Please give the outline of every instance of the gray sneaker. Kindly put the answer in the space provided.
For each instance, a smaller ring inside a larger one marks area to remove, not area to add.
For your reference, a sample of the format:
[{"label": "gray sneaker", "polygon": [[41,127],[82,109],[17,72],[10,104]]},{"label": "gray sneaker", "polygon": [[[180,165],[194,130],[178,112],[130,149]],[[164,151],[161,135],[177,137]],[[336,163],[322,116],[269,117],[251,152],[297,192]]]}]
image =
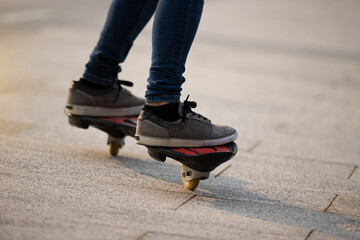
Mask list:
[{"label": "gray sneaker", "polygon": [[147,109],[142,109],[139,116],[135,135],[136,143],[139,144],[149,146],[176,147],[200,147],[222,145],[236,140],[237,136],[237,131],[231,127],[212,124],[210,120],[192,111],[191,108],[196,108],[196,103],[185,100],[185,102],[179,105],[179,114],[181,115],[181,119],[173,122],[165,121],[159,118]]},{"label": "gray sneaker", "polygon": [[88,87],[79,81],[73,81],[71,88],[69,90],[65,111],[70,114],[84,116],[101,116],[105,117],[128,116],[138,115],[143,106],[144,106],[145,100],[132,95],[129,91],[121,86],[122,85],[132,86],[131,82],[118,80],[112,87],[102,90],[96,90]]}]

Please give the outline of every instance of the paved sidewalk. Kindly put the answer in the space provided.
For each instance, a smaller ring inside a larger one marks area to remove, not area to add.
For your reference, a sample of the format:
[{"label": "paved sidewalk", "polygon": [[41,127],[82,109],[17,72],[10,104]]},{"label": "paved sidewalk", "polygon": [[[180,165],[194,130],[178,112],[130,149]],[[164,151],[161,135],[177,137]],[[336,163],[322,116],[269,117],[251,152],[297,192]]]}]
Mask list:
[{"label": "paved sidewalk", "polygon": [[[202,181],[195,193],[184,189],[181,182],[180,165],[170,160],[163,164],[151,159],[144,148],[128,138],[118,157],[110,157],[106,144],[106,135],[94,129],[82,130],[69,126],[63,110],[70,81],[79,77],[101,30],[109,2],[97,0],[58,1],[40,0],[0,1],[0,239],[225,239],[360,239],[360,2],[356,0],[302,1],[296,3],[283,0],[206,0],[204,14],[196,40],[189,56],[183,93],[198,103],[198,110],[215,122],[233,126],[239,131],[239,152],[234,159],[218,168],[208,181]],[[139,96],[144,94],[151,52],[151,26],[149,25],[135,43],[119,77],[134,81],[135,86],[131,91]]]}]

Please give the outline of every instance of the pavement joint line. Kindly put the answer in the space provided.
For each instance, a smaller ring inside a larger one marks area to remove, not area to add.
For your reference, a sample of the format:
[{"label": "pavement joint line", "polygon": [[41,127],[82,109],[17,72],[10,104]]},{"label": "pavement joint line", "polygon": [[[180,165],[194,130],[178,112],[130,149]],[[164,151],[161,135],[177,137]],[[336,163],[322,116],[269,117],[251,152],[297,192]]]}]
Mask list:
[{"label": "pavement joint line", "polygon": [[[257,204],[265,204],[270,205],[287,207],[293,209],[304,209],[304,207],[299,206],[281,202],[282,201],[276,200],[265,201],[263,200],[254,200],[242,198],[236,199],[229,198],[225,198],[214,196],[208,196],[199,194],[198,197],[202,197],[206,198],[215,199],[226,201],[243,202],[249,202]],[[326,211],[330,206],[336,198],[339,195],[336,195],[336,196],[330,204],[325,210],[312,209],[312,211],[319,212],[324,212],[328,214],[339,215],[339,214],[331,212],[328,212]],[[311,208],[306,208],[309,209]]]},{"label": "pavement joint line", "polygon": [[[111,224],[107,224],[95,222],[83,221],[70,221],[67,223],[73,224],[77,224],[86,226],[90,225],[95,226],[100,226],[109,228],[120,229],[125,230],[130,228],[122,226],[121,225]],[[182,235],[178,234],[165,233],[161,232],[148,231],[144,230],[145,232],[136,237],[135,240],[140,240],[144,239],[145,236],[149,234],[158,234],[176,236],[187,237],[191,238],[191,236]],[[24,223],[26,224],[16,225],[21,227],[25,227],[28,226],[29,222],[34,226],[35,226],[39,223],[36,221],[35,222],[30,219],[31,220]],[[46,227],[53,226],[58,224],[58,222],[54,222],[52,223],[46,222],[46,224],[41,226]],[[69,219],[64,218],[66,219],[62,219],[60,220],[64,221]],[[7,224],[12,226],[16,226],[12,224]],[[4,220],[9,221],[9,218]],[[13,220],[15,219],[10,219]],[[198,238],[201,239],[203,238]]]},{"label": "pavement joint line", "polygon": [[222,170],[213,177],[216,178],[218,177],[228,169],[232,166],[231,164],[229,165]]},{"label": "pavement joint line", "polygon": [[254,144],[249,148],[245,151],[249,153],[251,152],[261,144],[262,142],[263,141],[259,140],[254,143],[256,144]]},{"label": "pavement joint line", "polygon": [[136,240],[142,240],[150,233],[152,232],[149,231],[147,231],[145,232],[135,239]]},{"label": "pavement joint line", "polygon": [[[225,198],[216,196],[212,196],[199,194],[196,196],[201,197],[207,198],[220,200],[227,201],[244,202],[249,202],[263,204],[275,205],[279,205],[288,206],[288,204],[280,202],[276,200],[265,201],[263,200],[252,200],[245,198],[234,199],[232,198]],[[302,208],[298,206],[293,205],[295,206],[291,206],[289,207],[298,208]],[[278,202],[275,202],[276,201]]]},{"label": "pavement joint line", "polygon": [[311,230],[308,234],[304,240],[308,240],[311,235],[314,231],[315,230]]},{"label": "pavement joint line", "polygon": [[335,200],[338,196],[338,194],[336,194],[332,201],[330,203],[324,211],[325,212],[327,212],[330,207]]},{"label": "pavement joint line", "polygon": [[[84,179],[78,179],[69,177],[54,175],[44,173],[34,172],[29,173],[29,172],[20,171],[16,171],[10,174],[5,174],[5,176],[10,176],[15,177],[24,176],[22,177],[28,176],[33,177],[34,175],[39,176],[46,177],[57,180],[67,180],[76,183],[80,183],[78,182],[84,183],[101,185],[108,186],[112,186],[117,187],[115,186],[120,186],[135,187],[132,185],[124,184],[99,181]],[[150,189],[163,192],[167,192],[181,194],[188,194],[180,191],[176,191],[166,190],[161,188],[157,188],[147,187],[136,186],[137,189]]]},{"label": "pavement joint line", "polygon": [[[34,172],[30,174],[26,172],[17,171],[17,172],[8,175],[14,177],[18,177],[18,174],[22,176],[29,176],[31,177],[35,175],[48,177],[53,179],[64,180],[68,180],[77,183],[81,182],[84,183],[94,184],[109,186],[124,186],[133,187],[132,185],[104,182],[95,181],[84,179],[76,179],[68,177],[58,176],[47,174],[42,173]],[[236,199],[232,198],[227,198],[221,197],[214,195],[213,196],[204,194],[195,194],[192,196],[178,207],[174,210],[180,209],[179,208],[188,202],[196,196],[201,197],[216,199],[227,201],[245,202],[249,202],[260,203],[276,205],[279,203],[282,205],[286,205],[285,203],[270,201],[254,200],[250,200],[246,198],[240,198]],[[178,194],[188,194],[183,192],[166,190],[158,188],[144,187],[137,186],[138,189],[150,189],[158,191],[167,192]],[[295,207],[299,207],[297,206],[292,206]]]},{"label": "pavement joint line", "polygon": [[181,207],[183,206],[197,196],[197,194],[195,194],[192,196],[187,200],[181,204],[176,208],[173,210],[176,211]]},{"label": "pavement joint line", "polygon": [[350,174],[347,179],[348,181],[351,177],[355,172],[358,167],[359,166],[355,166]]}]

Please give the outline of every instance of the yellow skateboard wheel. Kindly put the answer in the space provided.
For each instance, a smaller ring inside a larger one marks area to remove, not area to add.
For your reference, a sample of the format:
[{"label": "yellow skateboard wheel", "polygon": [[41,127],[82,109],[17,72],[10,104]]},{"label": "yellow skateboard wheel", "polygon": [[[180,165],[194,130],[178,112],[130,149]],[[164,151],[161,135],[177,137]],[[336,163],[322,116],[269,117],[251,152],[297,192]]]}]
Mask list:
[{"label": "yellow skateboard wheel", "polygon": [[114,142],[110,142],[110,146],[109,148],[111,157],[112,156],[117,156],[119,151],[120,146],[119,144]]},{"label": "yellow skateboard wheel", "polygon": [[[195,178],[189,181],[185,180],[185,178],[182,173],[181,175],[183,184],[184,184],[185,188],[192,191],[196,189],[199,184],[200,180],[200,178]],[[185,172],[184,171],[184,165],[182,165],[181,173]]]}]

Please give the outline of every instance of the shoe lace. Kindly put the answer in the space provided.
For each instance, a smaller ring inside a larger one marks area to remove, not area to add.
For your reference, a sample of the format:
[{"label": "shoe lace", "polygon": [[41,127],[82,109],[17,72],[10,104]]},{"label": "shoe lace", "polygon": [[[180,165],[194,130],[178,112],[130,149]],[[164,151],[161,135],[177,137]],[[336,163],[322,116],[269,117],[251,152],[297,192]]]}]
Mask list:
[{"label": "shoe lace", "polygon": [[196,117],[201,118],[210,122],[211,122],[210,120],[200,114],[197,113],[192,111],[191,109],[197,107],[197,103],[194,101],[188,101],[189,96],[189,94],[183,104],[182,118],[182,122],[181,126],[183,127],[185,123],[186,119],[186,115],[189,113],[193,115],[194,116],[198,116]]},{"label": "shoe lace", "polygon": [[118,85],[120,91],[118,92],[122,91],[126,92],[130,94],[131,92],[125,88],[122,88],[121,84],[122,85],[126,85],[124,86],[132,87],[133,85],[133,83],[129,81],[123,80],[118,80],[116,84]]}]

